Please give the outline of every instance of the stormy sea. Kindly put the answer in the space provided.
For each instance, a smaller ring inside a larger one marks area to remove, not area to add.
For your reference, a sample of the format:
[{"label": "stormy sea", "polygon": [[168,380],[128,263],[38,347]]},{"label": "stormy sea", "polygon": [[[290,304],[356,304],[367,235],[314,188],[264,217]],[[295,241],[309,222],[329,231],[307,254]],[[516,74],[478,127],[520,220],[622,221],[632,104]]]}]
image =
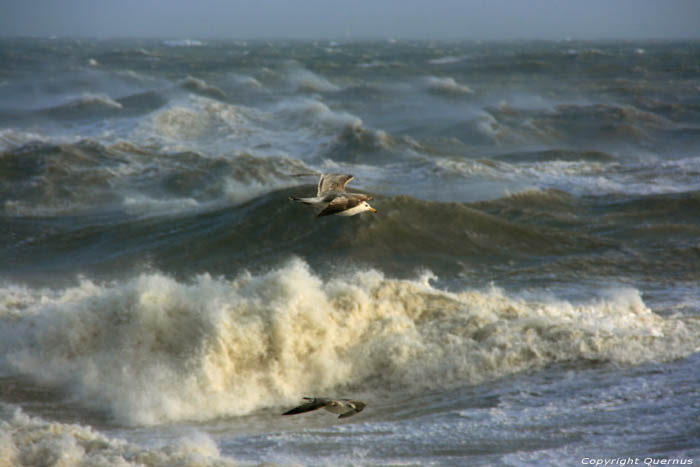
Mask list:
[{"label": "stormy sea", "polygon": [[[0,465],[121,466],[334,465],[689,465],[700,461],[700,41],[227,41],[187,39],[105,40],[24,37],[0,39]],[[353,174],[348,190],[371,195],[376,213],[321,217],[289,196],[314,196],[320,173]],[[359,399],[368,404],[362,412],[344,420],[326,411],[282,417],[306,395]]]}]

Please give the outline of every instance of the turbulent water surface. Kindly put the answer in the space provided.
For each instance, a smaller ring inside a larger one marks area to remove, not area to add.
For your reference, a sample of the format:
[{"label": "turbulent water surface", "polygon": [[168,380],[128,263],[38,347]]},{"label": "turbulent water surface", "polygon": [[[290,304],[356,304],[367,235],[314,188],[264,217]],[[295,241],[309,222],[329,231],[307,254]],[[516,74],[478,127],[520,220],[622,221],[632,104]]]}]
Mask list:
[{"label": "turbulent water surface", "polygon": [[[700,42],[252,42],[177,40],[109,41],[24,38],[0,40],[0,465],[347,465],[578,465],[600,459],[684,463],[700,461]],[[314,194],[318,171],[355,174],[351,189],[372,194],[377,214],[316,218],[312,210],[287,198]],[[325,412],[283,418],[279,415],[309,395],[357,398],[369,404],[362,413],[342,421]]]}]

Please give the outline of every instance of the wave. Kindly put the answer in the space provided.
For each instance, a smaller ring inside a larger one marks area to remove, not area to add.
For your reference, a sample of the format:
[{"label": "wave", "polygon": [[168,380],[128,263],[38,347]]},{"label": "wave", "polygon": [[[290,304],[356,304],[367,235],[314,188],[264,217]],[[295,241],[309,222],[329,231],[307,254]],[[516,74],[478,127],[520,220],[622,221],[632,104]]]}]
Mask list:
[{"label": "wave", "polygon": [[112,99],[106,94],[85,93],[67,103],[54,107],[37,111],[36,114],[58,120],[63,119],[98,118],[102,118],[113,115],[118,115],[123,108],[123,104],[117,100]]},{"label": "wave", "polygon": [[[324,103],[314,99],[293,99],[278,106],[274,113],[274,117],[293,125],[294,131],[302,131],[308,133],[306,139],[317,139],[313,149],[325,158],[338,162],[354,162],[363,158],[371,158],[376,162],[376,151],[390,150],[396,145],[396,139],[383,130],[367,128],[361,118],[349,113],[336,111],[330,108]],[[415,143],[409,138],[402,138],[398,141],[410,146]]]},{"label": "wave", "polygon": [[149,128],[155,134],[173,140],[188,140],[205,138],[209,139],[216,137],[222,138],[233,133],[243,131],[251,126],[247,118],[247,109],[235,105],[222,103],[215,100],[197,96],[190,96],[186,103],[172,105],[154,114],[151,118]]},{"label": "wave", "polygon": [[466,60],[468,57],[467,55],[457,56],[450,55],[428,60],[427,63],[435,65],[445,65],[458,63]]},{"label": "wave", "polygon": [[274,112],[278,116],[283,119],[291,120],[306,125],[310,124],[315,127],[321,126],[323,130],[330,128],[330,132],[334,133],[340,128],[362,126],[362,120],[358,117],[352,114],[333,110],[324,103],[318,100],[310,98],[301,98],[285,101],[279,104]]},{"label": "wave", "polygon": [[[497,104],[465,111],[466,117],[440,130],[441,136],[456,138],[465,144],[477,146],[499,146],[510,148],[534,146],[583,148],[587,150],[602,151],[628,150],[629,144],[636,145],[642,144],[664,155],[671,148],[695,145],[697,141],[697,133],[692,132],[693,126],[675,124],[666,114],[674,111],[662,108],[637,107],[629,104],[619,105],[597,104],[564,104],[549,102],[535,106],[529,105],[528,98],[515,96],[511,98],[517,105],[504,100]],[[436,82],[437,92],[466,94],[466,89],[460,91],[458,82]]]},{"label": "wave", "polygon": [[60,388],[81,405],[107,413],[120,424],[146,425],[186,419],[205,420],[223,416],[236,416],[295,402],[300,395],[323,393],[373,394],[378,397],[481,382],[560,361],[630,364],[679,358],[697,350],[700,339],[697,323],[676,317],[662,318],[645,306],[638,291],[630,289],[613,290],[603,297],[578,304],[550,297],[523,299],[495,289],[448,292],[431,287],[429,274],[417,280],[393,280],[374,270],[360,270],[324,277],[314,274],[304,261],[298,259],[259,275],[243,273],[232,280],[202,274],[182,283],[160,273],[146,273],[124,281],[101,284],[84,279],[76,286],[55,290],[3,285],[0,306],[0,372],[9,376],[32,378],[39,384]]},{"label": "wave", "polygon": [[163,45],[167,47],[198,47],[205,46],[206,43],[198,40],[188,39],[180,39],[176,40],[167,40],[163,41]]},{"label": "wave", "polygon": [[338,153],[339,156],[345,155],[344,159],[349,159],[347,153],[351,154],[356,153],[364,154],[378,150],[383,150],[391,149],[395,144],[395,139],[385,131],[366,128],[360,121],[345,125],[341,132],[336,138],[334,142],[332,153]]},{"label": "wave", "polygon": [[231,78],[235,85],[245,88],[249,90],[252,89],[259,89],[264,87],[256,78],[252,76],[242,75],[236,75]]},{"label": "wave", "polygon": [[426,85],[430,91],[440,94],[445,94],[453,96],[456,95],[462,95],[471,94],[475,91],[465,85],[457,83],[453,77],[438,77],[432,76],[425,79]]},{"label": "wave", "polygon": [[40,125],[50,130],[54,129],[56,125],[47,124],[47,119],[61,125],[67,120],[82,122],[88,122],[87,127],[94,126],[94,120],[131,117],[148,113],[162,106],[167,102],[167,98],[155,91],[138,91],[118,98],[112,97],[105,93],[96,93],[88,92],[75,97],[71,97],[69,101],[55,105],[34,110],[12,110],[0,111],[0,122],[5,123],[9,126],[19,123],[23,126],[31,127]]},{"label": "wave", "polygon": [[373,163],[377,163],[377,151],[391,151],[398,145],[412,149],[418,149],[420,145],[409,137],[395,138],[386,131],[367,127],[361,118],[350,113],[333,110],[324,103],[315,99],[304,98],[291,100],[280,104],[275,112],[275,117],[293,124],[305,132],[311,130],[312,135],[318,139],[317,151],[326,158],[336,162],[356,162],[363,159],[371,159]]},{"label": "wave", "polygon": [[37,133],[26,131],[22,131],[8,128],[6,129],[0,129],[0,151],[4,152],[12,149],[16,149],[36,141],[41,141],[42,136]]},{"label": "wave", "polygon": [[329,93],[339,91],[341,88],[331,82],[327,79],[308,70],[300,68],[294,68],[288,72],[288,78],[297,91],[311,92],[316,93]]},{"label": "wave", "polygon": [[603,151],[595,150],[559,149],[543,149],[545,150],[521,151],[496,155],[494,159],[515,163],[539,162],[560,161],[601,162],[613,162],[618,159],[615,155]]},{"label": "wave", "polygon": [[188,76],[182,84],[184,88],[195,92],[200,93],[206,96],[216,98],[225,98],[226,94],[219,88],[215,86],[210,85],[205,81],[201,79],[190,76]]},{"label": "wave", "polygon": [[0,462],[4,465],[82,465],[106,466],[110,465],[164,467],[176,465],[221,466],[232,466],[237,464],[233,459],[221,456],[215,441],[205,433],[197,431],[179,438],[170,445],[162,447],[142,447],[118,438],[109,437],[89,427],[73,424],[50,422],[38,417],[29,416],[20,409],[6,404],[0,404]]},{"label": "wave", "polygon": [[[130,135],[129,140],[147,146],[155,146],[164,152],[197,151],[214,157],[234,151],[252,153],[263,152],[264,155],[288,155],[292,146],[304,144],[304,133],[308,133],[308,129],[295,126],[294,122],[276,121],[277,114],[243,105],[230,104],[204,95],[189,94],[171,101],[168,106],[150,114],[138,123],[136,130]],[[291,123],[291,128],[279,127]]]},{"label": "wave", "polygon": [[[381,264],[383,269],[396,266],[399,270],[406,265],[396,258],[410,259],[417,264],[427,264],[440,265],[455,273],[454,257],[461,257],[476,261],[487,257],[491,261],[514,261],[520,258],[536,255],[561,254],[596,250],[610,247],[609,242],[597,237],[569,230],[511,222],[504,216],[494,215],[478,209],[481,205],[474,206],[464,203],[441,203],[416,199],[406,196],[399,196],[386,199],[379,199],[374,204],[382,215],[372,217],[353,231],[351,235],[341,235],[334,244],[352,250],[353,259],[367,261],[371,264]],[[382,258],[380,263],[372,258]]]},{"label": "wave", "polygon": [[122,109],[123,107],[121,103],[112,99],[108,96],[104,94],[85,93],[74,101],[68,104],[69,107],[86,107],[90,108],[94,107],[101,108],[109,108]]},{"label": "wave", "polygon": [[544,110],[517,108],[505,104],[484,109],[501,127],[508,128],[510,134],[516,135],[522,141],[529,141],[552,144],[556,142],[590,147],[590,142],[622,141],[635,142],[645,141],[652,142],[655,136],[674,127],[671,121],[661,115],[629,105],[594,104],[590,105],[562,104]]},{"label": "wave", "polygon": [[294,159],[282,157],[265,157],[257,158],[245,153],[227,156],[211,157],[192,152],[164,154],[148,148],[124,142],[106,146],[90,140],[84,140],[76,143],[52,144],[38,142],[25,144],[0,153],[0,193],[4,199],[1,207],[5,214],[13,216],[60,216],[110,211],[124,211],[131,215],[181,213],[204,207],[241,204],[256,196],[288,186],[296,182],[288,175],[309,169]]},{"label": "wave", "polygon": [[650,154],[627,154],[610,151],[578,149],[540,149],[536,150],[507,151],[494,154],[488,158],[476,160],[462,157],[433,157],[426,162],[434,174],[448,181],[460,178],[468,180],[473,184],[486,183],[502,187],[498,196],[507,191],[520,191],[524,189],[552,189],[563,190],[580,196],[629,195],[634,196],[691,192],[697,189],[697,176],[700,170],[700,158],[691,157],[675,159],[666,158]]}]

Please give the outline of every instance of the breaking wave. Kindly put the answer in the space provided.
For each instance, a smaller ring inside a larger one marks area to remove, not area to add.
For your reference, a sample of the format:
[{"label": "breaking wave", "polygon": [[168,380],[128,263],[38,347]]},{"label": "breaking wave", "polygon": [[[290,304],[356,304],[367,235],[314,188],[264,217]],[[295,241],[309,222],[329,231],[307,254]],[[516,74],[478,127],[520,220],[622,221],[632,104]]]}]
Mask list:
[{"label": "breaking wave", "polygon": [[[162,153],[143,147],[123,142],[108,147],[88,139],[76,143],[58,144],[31,142],[0,153],[0,194],[5,199],[0,207],[5,214],[15,216],[48,216],[126,210],[129,214],[182,212],[213,203],[230,203],[239,204],[259,195],[295,183],[288,175],[303,168],[302,164],[293,159],[280,157],[254,157],[246,153],[209,157],[194,152]],[[165,117],[165,131],[183,115],[174,110]]]},{"label": "breaking wave", "polygon": [[88,427],[79,425],[50,422],[38,417],[29,416],[20,409],[7,404],[0,404],[0,465],[49,465],[72,466],[86,465],[107,467],[116,465],[127,466],[169,467],[174,465],[221,466],[229,466],[238,465],[232,459],[221,456],[215,441],[204,432],[194,432],[179,439],[171,445],[160,447],[142,447],[118,438],[109,437]]},{"label": "breaking wave", "polygon": [[183,283],[161,273],[146,273],[124,281],[102,284],[85,279],[75,286],[59,290],[37,289],[14,285],[3,285],[0,313],[0,372],[5,376],[28,377],[43,385],[60,388],[81,404],[107,413],[119,423],[146,425],[185,419],[204,420],[222,416],[235,416],[296,401],[299,395],[348,391],[381,395],[387,391],[412,392],[461,384],[473,384],[562,361],[630,364],[683,357],[697,349],[700,339],[696,323],[678,318],[661,318],[645,305],[636,289],[611,290],[605,297],[578,304],[546,296],[539,299],[514,297],[497,289],[448,292],[432,287],[430,274],[416,280],[393,280],[374,270],[362,270],[320,278],[299,258],[279,267],[258,275],[243,273],[231,280],[203,274]]},{"label": "breaking wave", "polygon": [[224,91],[217,87],[209,84],[205,81],[201,79],[192,76],[188,76],[182,84],[183,88],[214,98],[223,98],[227,96]]},{"label": "breaking wave", "polygon": [[299,68],[290,71],[289,76],[290,81],[298,91],[325,93],[339,91],[341,88],[323,77],[308,70]]},{"label": "breaking wave", "polygon": [[451,96],[458,95],[472,94],[474,91],[467,86],[459,83],[452,77],[439,77],[431,76],[425,80],[427,86],[430,91],[440,94],[453,95]]}]

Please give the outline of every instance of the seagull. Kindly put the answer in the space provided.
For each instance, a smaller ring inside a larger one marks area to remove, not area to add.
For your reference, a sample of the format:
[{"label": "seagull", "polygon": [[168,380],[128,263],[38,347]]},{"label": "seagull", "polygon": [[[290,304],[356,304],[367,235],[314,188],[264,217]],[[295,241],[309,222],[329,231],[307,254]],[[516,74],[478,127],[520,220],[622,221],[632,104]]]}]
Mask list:
[{"label": "seagull", "polygon": [[335,399],[311,397],[302,397],[309,402],[307,402],[282,414],[283,415],[293,415],[313,411],[322,408],[333,413],[340,414],[338,418],[346,418],[360,412],[365,408],[366,404],[362,401],[346,399]]},{"label": "seagull", "polygon": [[359,193],[347,193],[345,187],[354,177],[349,174],[322,174],[320,178],[316,197],[308,197],[304,198],[294,197],[288,199],[313,206],[319,210],[317,216],[320,217],[334,214],[342,216],[352,216],[366,211],[377,212],[375,208],[372,207],[366,202],[372,199],[372,196]]}]

